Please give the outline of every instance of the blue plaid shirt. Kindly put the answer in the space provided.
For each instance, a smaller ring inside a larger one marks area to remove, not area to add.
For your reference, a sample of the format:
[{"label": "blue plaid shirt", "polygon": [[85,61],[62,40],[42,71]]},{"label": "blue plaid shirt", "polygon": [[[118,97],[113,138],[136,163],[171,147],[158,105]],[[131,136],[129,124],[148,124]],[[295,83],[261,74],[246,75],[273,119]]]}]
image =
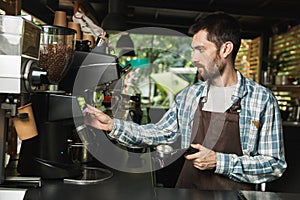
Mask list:
[{"label": "blue plaid shirt", "polygon": [[[233,180],[257,184],[273,180],[281,176],[287,167],[284,154],[284,149],[282,128],[280,112],[276,99],[270,90],[244,77],[238,71],[238,84],[232,96],[232,104],[237,102],[241,97],[240,126],[240,139],[243,155],[238,157],[236,154],[227,154],[220,152],[216,152],[217,158],[217,165],[214,173],[226,175]],[[204,104],[208,93],[208,82],[202,82],[190,86],[181,91],[176,97],[173,105],[157,124],[138,125],[130,121],[125,121],[114,118],[114,126],[109,135],[112,138],[116,139],[121,143],[128,145],[135,145],[144,146],[173,143],[181,134],[181,144],[182,148],[186,148],[190,145],[190,141],[194,116],[199,101],[201,97]]]}]

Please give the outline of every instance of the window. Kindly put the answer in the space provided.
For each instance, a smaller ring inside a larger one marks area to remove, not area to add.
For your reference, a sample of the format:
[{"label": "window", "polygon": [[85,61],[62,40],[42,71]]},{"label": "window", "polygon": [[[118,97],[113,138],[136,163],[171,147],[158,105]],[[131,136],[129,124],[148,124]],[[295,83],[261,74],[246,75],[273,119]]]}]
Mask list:
[{"label": "window", "polygon": [[[288,81],[287,85],[281,86],[280,82],[276,82],[276,84],[272,89],[275,95],[279,102],[280,108],[281,110],[289,112],[294,105],[300,98],[299,77],[300,79],[300,25],[292,27],[288,32],[277,35],[275,35],[271,38],[270,47],[270,51],[269,53],[271,58],[277,60],[277,74],[276,78],[280,80],[283,76],[287,77]],[[289,118],[286,119],[289,120]]]},{"label": "window", "polygon": [[273,36],[271,39],[271,43],[270,54],[273,58],[278,56],[279,54],[282,58],[277,58],[282,60],[281,65],[278,72],[278,75],[286,75],[291,77],[296,78],[300,77],[300,25],[292,27],[288,32],[278,35]]},{"label": "window", "polygon": [[244,76],[258,82],[260,81],[259,70],[260,72],[260,58],[261,38],[259,37],[256,38],[252,40],[250,39],[242,39],[241,46],[239,51],[237,55],[235,66]]}]

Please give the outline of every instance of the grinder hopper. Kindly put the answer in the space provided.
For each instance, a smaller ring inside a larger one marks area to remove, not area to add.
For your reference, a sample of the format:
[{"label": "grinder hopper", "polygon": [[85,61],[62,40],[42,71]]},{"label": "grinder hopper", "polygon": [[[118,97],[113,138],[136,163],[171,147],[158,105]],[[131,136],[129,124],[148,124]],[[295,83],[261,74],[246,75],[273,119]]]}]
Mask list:
[{"label": "grinder hopper", "polygon": [[76,31],[72,29],[64,27],[55,26],[47,25],[43,25],[42,30],[40,44],[40,52],[39,67],[40,67],[47,71],[47,75],[48,79],[50,85],[57,85],[61,79],[65,76],[71,64],[75,48],[75,43]]}]

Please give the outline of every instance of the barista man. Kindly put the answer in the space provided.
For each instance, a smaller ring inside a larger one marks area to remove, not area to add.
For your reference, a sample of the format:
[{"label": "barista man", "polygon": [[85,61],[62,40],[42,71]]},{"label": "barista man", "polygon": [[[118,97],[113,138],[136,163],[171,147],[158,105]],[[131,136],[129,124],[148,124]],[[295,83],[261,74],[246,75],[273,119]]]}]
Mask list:
[{"label": "barista man", "polygon": [[234,67],[235,59],[241,43],[239,23],[232,17],[223,13],[215,13],[201,19],[190,28],[190,33],[193,34],[192,47],[194,51],[192,59],[203,81],[187,87],[176,96],[174,104],[158,123],[154,124],[140,125],[127,121],[111,118],[95,108],[88,106],[86,111],[90,116],[85,123],[101,130],[109,131],[108,136],[124,144],[147,145],[155,145],[173,143],[180,134],[182,141],[182,148],[193,147],[200,151],[187,156],[177,183],[177,187],[193,188],[209,190],[220,190],[253,189],[254,185],[270,181],[281,177],[287,166],[285,159],[282,129],[280,113],[276,99],[270,91],[262,86],[244,77]]}]

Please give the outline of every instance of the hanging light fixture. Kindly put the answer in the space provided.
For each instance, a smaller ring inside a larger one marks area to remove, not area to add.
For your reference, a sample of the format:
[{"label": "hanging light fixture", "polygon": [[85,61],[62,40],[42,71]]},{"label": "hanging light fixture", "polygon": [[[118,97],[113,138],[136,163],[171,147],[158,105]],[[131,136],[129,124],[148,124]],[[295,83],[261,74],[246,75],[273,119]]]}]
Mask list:
[{"label": "hanging light fixture", "polygon": [[120,0],[109,0],[108,5],[108,13],[104,19],[103,20],[101,26],[106,32],[111,33],[116,32],[123,31],[127,30],[126,21],[125,17],[123,12],[125,7],[125,3]]},{"label": "hanging light fixture", "polygon": [[136,56],[134,49],[134,44],[128,32],[123,32],[121,36],[117,42],[116,47],[117,48],[121,49],[119,56],[129,56],[133,57]]}]

